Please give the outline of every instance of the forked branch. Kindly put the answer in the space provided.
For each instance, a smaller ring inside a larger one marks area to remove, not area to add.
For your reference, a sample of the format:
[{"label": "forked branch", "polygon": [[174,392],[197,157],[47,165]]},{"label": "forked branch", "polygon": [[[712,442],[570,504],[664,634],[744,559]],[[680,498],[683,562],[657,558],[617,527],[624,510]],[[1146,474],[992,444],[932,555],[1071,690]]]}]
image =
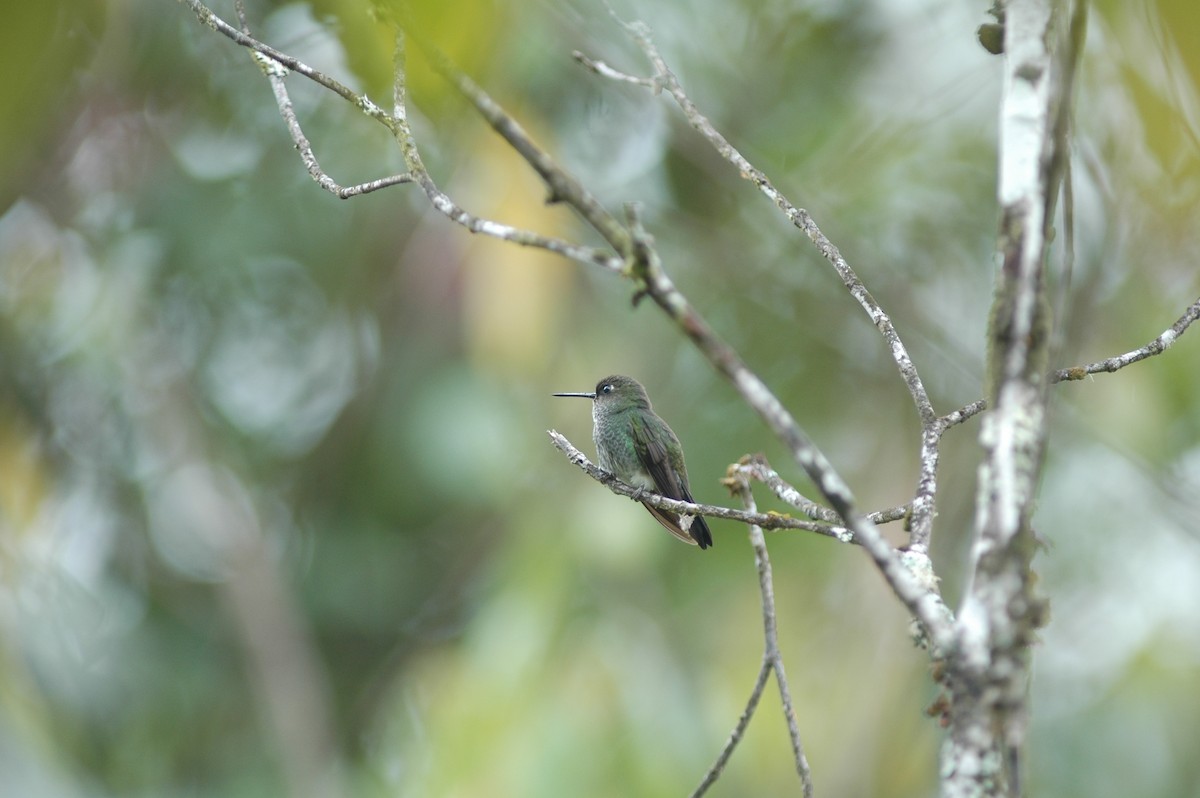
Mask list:
[{"label": "forked branch", "polygon": [[[780,692],[781,704],[789,733],[796,770],[801,782],[803,798],[812,798],[814,790],[811,771],[803,748],[794,707],[778,642],[778,625],[770,559],[761,527],[751,523],[748,532],[758,572],[764,631],[764,651],[759,672],[745,707],[720,753],[690,797],[699,798],[716,782],[735,749],[740,742],[758,705],[770,674],[774,673]],[[757,510],[746,474],[735,467],[725,482],[731,492],[740,497],[746,510],[751,514]]]}]

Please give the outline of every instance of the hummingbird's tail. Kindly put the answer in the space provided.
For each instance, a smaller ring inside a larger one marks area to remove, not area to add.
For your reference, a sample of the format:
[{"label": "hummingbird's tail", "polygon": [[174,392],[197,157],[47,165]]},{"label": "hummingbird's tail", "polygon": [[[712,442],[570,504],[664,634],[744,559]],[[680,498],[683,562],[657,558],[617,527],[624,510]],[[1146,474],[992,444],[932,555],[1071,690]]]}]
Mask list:
[{"label": "hummingbird's tail", "polygon": [[702,549],[710,548],[713,544],[711,532],[703,516],[693,516],[690,528],[686,531],[681,527],[679,515],[643,503],[643,505],[659,523],[678,539],[690,545],[697,545]]}]

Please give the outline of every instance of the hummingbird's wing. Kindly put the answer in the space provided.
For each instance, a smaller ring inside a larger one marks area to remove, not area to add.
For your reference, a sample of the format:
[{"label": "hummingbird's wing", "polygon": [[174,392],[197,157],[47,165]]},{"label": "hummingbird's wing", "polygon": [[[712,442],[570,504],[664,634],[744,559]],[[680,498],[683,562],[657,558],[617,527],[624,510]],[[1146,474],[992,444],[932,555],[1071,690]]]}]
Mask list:
[{"label": "hummingbird's wing", "polygon": [[[682,452],[677,440],[665,422],[658,420],[662,427],[657,435],[649,433],[645,423],[633,423],[632,428],[635,451],[641,464],[656,486],[656,492],[668,498],[695,503],[687,483],[686,471],[680,461],[678,469],[672,461],[664,441],[669,440],[675,443],[675,451]],[[690,529],[686,531],[682,528],[678,514],[644,504],[647,509],[668,531],[681,540],[692,545],[698,545],[703,549],[712,545],[711,533],[703,516],[693,516]]]}]

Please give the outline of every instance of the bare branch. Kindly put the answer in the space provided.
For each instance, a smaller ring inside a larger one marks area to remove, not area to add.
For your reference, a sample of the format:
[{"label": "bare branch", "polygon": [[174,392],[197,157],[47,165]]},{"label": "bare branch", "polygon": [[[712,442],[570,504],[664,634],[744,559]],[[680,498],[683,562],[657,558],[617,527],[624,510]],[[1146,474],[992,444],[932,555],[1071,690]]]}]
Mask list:
[{"label": "bare branch", "polygon": [[1050,379],[1052,383],[1080,380],[1091,374],[1115,372],[1127,366],[1166,351],[1188,328],[1200,315],[1200,299],[1197,299],[1173,325],[1143,347],[1124,354],[1085,365],[1061,369],[1052,373]]},{"label": "bare branch", "polygon": [[410,174],[398,174],[347,187],[343,187],[326,174],[320,166],[309,141],[303,132],[286,87],[286,68],[279,63],[255,51],[253,55],[270,82],[277,105],[306,169],[320,187],[343,200],[395,185],[414,182]]},{"label": "bare branch", "polygon": [[517,228],[473,215],[461,208],[438,187],[423,163],[409,122],[406,108],[405,57],[405,32],[398,28],[395,35],[393,100],[394,106],[394,125],[392,129],[411,175],[420,186],[435,209],[471,232],[509,241],[524,246],[543,249],[581,263],[599,266],[611,271],[620,272],[624,264],[623,259],[605,250],[579,245],[560,239]]},{"label": "bare branch", "polygon": [[941,440],[948,429],[961,423],[981,412],[987,405],[982,399],[923,425],[921,446],[919,456],[919,470],[918,485],[910,506],[909,521],[910,540],[907,548],[911,551],[923,553],[927,552],[932,539],[932,525],[935,514],[935,503],[938,490],[937,479]]},{"label": "bare branch", "polygon": [[940,418],[943,427],[948,428],[963,423],[977,415],[987,408],[987,402],[983,399],[978,399]]},{"label": "bare branch", "polygon": [[940,459],[940,442],[945,428],[938,419],[922,429],[922,440],[919,455],[919,470],[918,483],[911,506],[911,515],[909,548],[923,552],[927,551],[931,542],[937,492],[937,470]]},{"label": "bare branch", "polygon": [[[754,548],[759,579],[764,629],[764,660],[770,662],[779,687],[782,707],[792,747],[797,772],[801,781],[804,798],[812,798],[813,788],[810,768],[804,753],[781,652],[778,643],[778,632],[771,565],[762,529],[752,524],[749,529],[750,544]],[[746,509],[753,512],[756,508],[752,492],[744,481],[737,489]]]},{"label": "bare branch", "polygon": [[227,23],[198,0],[178,0],[191,9],[202,23],[232,40],[239,45],[253,50],[293,71],[302,75],[340,96],[386,126],[391,127],[391,118],[364,95],[360,95],[345,85],[289,55],[271,47]]},{"label": "bare branch", "polygon": [[573,51],[572,56],[581,64],[598,75],[619,82],[626,82],[647,88],[657,94],[661,91],[661,84],[653,79],[637,77],[617,70],[601,60],[592,59],[579,51]]},{"label": "bare branch", "polygon": [[548,202],[564,202],[574,209],[619,253],[627,254],[630,243],[628,233],[618,220],[572,175],[554,161],[549,154],[534,142],[524,128],[467,75],[459,69],[437,48],[419,39],[414,39],[434,68],[469,101],[494,130],[512,146],[537,173],[549,189]]},{"label": "bare branch", "polygon": [[[806,498],[794,487],[781,478],[762,454],[746,455],[736,464],[730,467],[730,472],[736,471],[751,479],[761,482],[773,491],[776,497],[799,510],[814,520],[835,524],[841,519],[835,512]],[[909,505],[902,505],[885,510],[868,513],[866,517],[874,523],[881,524],[903,519],[909,514]]]},{"label": "bare branch", "polygon": [[[936,494],[936,473],[940,438],[949,427],[962,423],[986,409],[987,401],[981,399],[937,419],[935,424],[924,430],[921,454],[921,469],[920,486],[912,503],[910,549],[928,550],[931,524],[915,522],[921,518],[932,520],[932,508],[926,506]],[[1057,370],[1049,374],[1050,384],[1066,381],[1081,380],[1091,374],[1116,371],[1127,366],[1163,352],[1173,344],[1200,315],[1200,300],[1198,298],[1172,326],[1142,348],[1124,354],[1086,365]]]},{"label": "bare branch", "polygon": [[[1197,299],[1167,330],[1141,348],[1093,363],[1055,370],[1049,376],[1049,383],[1054,384],[1062,382],[1084,380],[1087,376],[1102,373],[1110,373],[1164,352],[1174,344],[1200,315],[1200,299]],[[960,424],[981,413],[987,406],[987,400],[979,399],[938,419],[942,427],[946,428]]]},{"label": "bare branch", "polygon": [[[251,55],[269,80],[277,105],[295,145],[307,170],[319,186],[343,200],[394,185],[413,181],[411,176],[405,174],[389,176],[349,187],[341,186],[323,171],[299,122],[286,86],[287,68],[278,61],[256,50],[251,50]],[[243,0],[236,0],[235,5],[242,33],[249,36],[250,32]]]},{"label": "bare branch", "polygon": [[[748,530],[749,539],[754,551],[759,580],[764,632],[764,649],[762,665],[748,701],[724,747],[691,796],[699,798],[716,782],[744,733],[764,691],[768,674],[774,672],[780,691],[782,707],[789,732],[797,773],[800,779],[804,798],[813,798],[813,785],[810,768],[804,752],[782,657],[778,643],[778,629],[770,559],[761,527],[751,524]],[[756,513],[756,506],[745,475],[730,480],[729,486],[740,498],[749,513]]]}]

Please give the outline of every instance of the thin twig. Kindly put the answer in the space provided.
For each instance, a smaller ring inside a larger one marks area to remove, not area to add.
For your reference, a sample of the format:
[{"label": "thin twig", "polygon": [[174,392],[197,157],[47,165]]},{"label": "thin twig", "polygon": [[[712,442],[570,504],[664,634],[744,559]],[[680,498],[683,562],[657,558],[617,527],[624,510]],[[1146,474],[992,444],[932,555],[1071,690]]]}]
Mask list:
[{"label": "thin twig", "polygon": [[[344,188],[335,181],[321,168],[309,141],[303,131],[286,86],[287,67],[278,61],[256,50],[250,50],[251,55],[270,82],[277,105],[306,169],[319,186],[342,199],[347,199],[394,185],[411,182],[411,176],[406,174],[393,175]],[[250,31],[243,0],[235,0],[235,7],[242,33],[249,36]]]},{"label": "thin twig", "polygon": [[[835,524],[841,519],[837,513],[804,497],[795,487],[788,483],[772,468],[763,454],[746,455],[736,464],[730,467],[732,471],[736,471],[767,486],[776,497],[799,510],[814,520]],[[874,523],[881,524],[904,519],[909,513],[909,505],[902,505],[888,509],[867,513],[866,517]]]},{"label": "thin twig", "polygon": [[928,551],[932,536],[932,524],[935,513],[935,502],[938,491],[937,479],[941,440],[947,430],[982,412],[986,407],[986,401],[977,401],[935,419],[930,423],[923,424],[922,441],[919,457],[919,470],[918,485],[910,506],[908,551],[924,554]]},{"label": "thin twig", "polygon": [[[789,733],[797,773],[801,781],[803,798],[812,798],[813,786],[811,771],[804,752],[778,640],[778,627],[771,564],[762,529],[752,524],[747,531],[754,552],[759,581],[764,633],[763,665],[747,705],[721,753],[691,796],[699,798],[716,780],[732,752],[740,740],[765,687],[765,673],[768,668],[774,672],[780,692],[782,708]],[[733,482],[731,489],[739,496],[748,512],[756,512],[756,505],[747,481],[743,478]]]},{"label": "thin twig", "polygon": [[608,251],[576,244],[475,216],[460,207],[439,188],[424,165],[408,119],[406,104],[405,72],[406,36],[404,30],[398,27],[395,34],[394,77],[393,97],[395,125],[392,129],[410,173],[425,193],[433,207],[456,223],[473,233],[483,234],[522,245],[546,250],[578,262],[602,267],[609,271],[620,272],[624,265],[624,260]]},{"label": "thin twig", "polygon": [[[1059,369],[1049,374],[1049,383],[1054,384],[1062,382],[1083,380],[1090,375],[1101,373],[1110,373],[1164,352],[1178,340],[1194,321],[1200,318],[1200,298],[1198,298],[1175,322],[1160,335],[1141,348],[1089,364]],[[986,409],[987,400],[979,399],[940,418],[943,427],[949,427],[962,423]]]},{"label": "thin twig", "polygon": [[[1070,381],[1077,381],[1098,373],[1112,373],[1132,364],[1164,352],[1200,317],[1200,299],[1196,300],[1170,328],[1144,346],[1136,350],[1089,364],[1056,370],[1049,374],[1049,384]],[[934,436],[934,440],[924,443],[922,449],[922,480],[936,478],[936,460],[930,462],[926,460],[926,453],[931,453],[936,457],[936,442],[948,428],[962,423],[980,413],[988,406],[986,400],[980,399],[939,418],[933,427],[925,431],[925,437]],[[929,541],[924,528],[914,525],[911,531],[910,548],[927,550]],[[913,518],[917,517],[925,496],[936,495],[936,483],[918,491],[913,501]],[[1064,195],[1064,202],[1070,196],[1069,192]]]},{"label": "thin twig", "polygon": [[1050,378],[1051,383],[1080,380],[1091,374],[1115,372],[1124,367],[1162,353],[1176,341],[1200,315],[1200,299],[1197,299],[1184,313],[1180,318],[1160,335],[1139,349],[1117,356],[1085,365],[1063,369],[1053,372]]},{"label": "thin twig", "polygon": [[306,169],[320,187],[341,199],[347,199],[392,186],[413,182],[413,177],[407,173],[393,175],[350,186],[342,186],[330,177],[321,167],[309,141],[303,131],[286,87],[286,68],[279,63],[257,52],[252,53],[269,81],[280,113],[284,120],[296,148]]},{"label": "thin twig", "polygon": [[[1130,352],[1088,364],[1059,369],[1049,374],[1049,383],[1054,384],[1071,381],[1079,381],[1097,373],[1110,373],[1164,352],[1200,317],[1200,299],[1196,300],[1174,324],[1146,345]],[[940,418],[941,425],[946,428],[963,423],[985,410],[987,406],[986,399],[978,399]]]},{"label": "thin twig", "polygon": [[939,418],[939,420],[944,428],[948,428],[963,423],[984,411],[988,405],[985,399],[978,399]]},{"label": "thin twig", "polygon": [[634,76],[615,69],[602,60],[593,59],[576,50],[572,52],[572,57],[584,66],[598,75],[619,82],[625,82],[644,87],[656,93],[661,92],[661,84],[653,79]]},{"label": "thin twig", "polygon": [[202,23],[240,45],[255,51],[310,79],[358,107],[376,120],[390,127],[390,118],[387,113],[374,104],[366,97],[355,92],[347,86],[285,53],[278,51],[226,22],[199,0],[178,0],[192,10]]},{"label": "thin twig", "polygon": [[434,69],[469,101],[494,130],[537,172],[549,190],[548,203],[563,202],[571,207],[619,253],[627,253],[630,242],[628,233],[622,225],[582,183],[553,160],[551,156],[535,142],[519,123],[473,80],[453,64],[445,54],[431,44],[420,39],[413,39]]},{"label": "thin twig", "polygon": [[[751,524],[748,529],[749,540],[754,551],[759,581],[764,633],[764,648],[761,667],[745,707],[713,765],[707,770],[696,789],[691,794],[691,798],[700,798],[717,781],[735,749],[740,742],[761,699],[769,674],[774,672],[780,691],[783,711],[788,728],[798,775],[801,781],[804,798],[812,798],[813,786],[810,767],[805,756],[781,654],[778,643],[778,629],[770,559],[761,527]],[[748,513],[756,513],[756,506],[745,475],[741,474],[729,483],[732,491],[740,497]]]}]

